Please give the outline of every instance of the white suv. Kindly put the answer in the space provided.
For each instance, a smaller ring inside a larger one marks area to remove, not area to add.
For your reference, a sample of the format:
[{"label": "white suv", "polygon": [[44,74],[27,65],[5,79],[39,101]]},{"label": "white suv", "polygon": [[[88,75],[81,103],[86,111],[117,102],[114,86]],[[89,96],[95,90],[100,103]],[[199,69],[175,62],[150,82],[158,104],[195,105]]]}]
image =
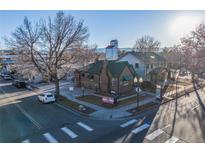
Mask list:
[{"label": "white suv", "polygon": [[5,75],[3,76],[4,80],[11,80],[12,79],[10,75]]},{"label": "white suv", "polygon": [[44,103],[56,102],[55,101],[55,96],[51,93],[45,93],[38,95],[39,102],[40,101]]}]

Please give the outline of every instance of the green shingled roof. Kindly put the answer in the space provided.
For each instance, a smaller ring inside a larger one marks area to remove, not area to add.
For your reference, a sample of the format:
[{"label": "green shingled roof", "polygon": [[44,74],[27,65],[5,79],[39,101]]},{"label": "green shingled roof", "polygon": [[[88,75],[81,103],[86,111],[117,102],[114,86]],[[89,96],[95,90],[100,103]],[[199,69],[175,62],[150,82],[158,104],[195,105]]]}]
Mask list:
[{"label": "green shingled roof", "polygon": [[[131,69],[132,72],[135,72],[133,67],[132,65],[128,65],[130,64],[126,61],[119,62],[113,61],[108,61],[108,69],[112,76],[117,78],[118,77],[120,76],[122,72],[125,68],[126,66],[130,69]],[[99,75],[102,69],[104,61],[99,61],[95,63],[89,65],[87,71],[85,71],[91,74],[97,74]],[[136,75],[135,73],[132,75]]]},{"label": "green shingled roof", "polygon": [[91,74],[100,74],[103,64],[103,61],[99,61],[95,63],[89,65],[88,68],[87,72],[89,72]]},{"label": "green shingled roof", "polygon": [[113,77],[119,77],[120,76],[122,72],[125,68],[126,66],[130,67],[129,66],[128,62],[124,61],[122,62],[111,62],[108,64],[108,68]]}]

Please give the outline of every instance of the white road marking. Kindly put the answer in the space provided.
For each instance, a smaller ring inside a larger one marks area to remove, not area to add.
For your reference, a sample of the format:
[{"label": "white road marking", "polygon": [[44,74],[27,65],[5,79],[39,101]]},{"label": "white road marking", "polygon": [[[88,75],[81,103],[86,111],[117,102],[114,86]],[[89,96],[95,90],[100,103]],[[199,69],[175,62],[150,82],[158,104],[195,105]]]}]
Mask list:
[{"label": "white road marking", "polygon": [[62,131],[72,138],[77,138],[79,136],[76,134],[68,128],[66,127],[64,127],[60,129],[62,130]]},{"label": "white road marking", "polygon": [[38,129],[42,130],[44,128],[42,126],[29,115],[19,104],[15,104],[16,107],[29,119]]},{"label": "white road marking", "polygon": [[30,140],[26,139],[27,140],[24,140],[20,143],[30,143]]},{"label": "white road marking", "polygon": [[141,126],[136,128],[133,130],[132,129],[132,133],[136,134],[146,129],[150,126],[150,125],[146,123],[142,125]]},{"label": "white road marking", "polygon": [[91,127],[87,125],[82,122],[77,122],[77,124],[83,128],[88,131],[93,131],[93,127],[92,129]]},{"label": "white road marking", "polygon": [[179,139],[176,137],[172,136],[172,137],[168,139],[165,143],[176,143]]},{"label": "white road marking", "polygon": [[44,133],[43,135],[45,139],[51,143],[58,143],[58,141],[49,133]]},{"label": "white road marking", "polygon": [[161,129],[158,129],[156,130],[150,134],[145,137],[147,139],[151,141],[163,133],[165,132]]},{"label": "white road marking", "polygon": [[120,125],[120,127],[124,128],[129,126],[130,125],[131,125],[137,122],[139,120],[133,119],[131,120],[130,120]]}]

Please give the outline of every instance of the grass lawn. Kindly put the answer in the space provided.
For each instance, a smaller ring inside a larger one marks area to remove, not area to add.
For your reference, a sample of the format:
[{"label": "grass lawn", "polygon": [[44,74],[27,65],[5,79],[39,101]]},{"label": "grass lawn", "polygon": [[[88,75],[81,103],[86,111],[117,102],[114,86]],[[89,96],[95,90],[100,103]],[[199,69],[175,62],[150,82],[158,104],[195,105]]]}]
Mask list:
[{"label": "grass lawn", "polygon": [[84,107],[87,109],[83,111],[81,110],[79,110],[79,105],[81,105],[77,103],[67,99],[68,98],[66,98],[62,96],[60,96],[59,101],[59,103],[65,104],[66,105],[77,111],[87,114],[89,114],[94,112],[97,111],[93,109],[88,107]]},{"label": "grass lawn", "polygon": [[[130,104],[137,101],[137,96],[135,96],[131,98],[125,100],[119,101],[118,100],[117,104],[107,104],[102,102],[102,98],[97,96],[91,95],[87,95],[85,96],[81,96],[77,98],[77,99],[87,102],[97,105],[107,108],[112,108],[119,107],[121,106]],[[141,100],[145,99],[146,96],[139,96],[139,100]]]}]

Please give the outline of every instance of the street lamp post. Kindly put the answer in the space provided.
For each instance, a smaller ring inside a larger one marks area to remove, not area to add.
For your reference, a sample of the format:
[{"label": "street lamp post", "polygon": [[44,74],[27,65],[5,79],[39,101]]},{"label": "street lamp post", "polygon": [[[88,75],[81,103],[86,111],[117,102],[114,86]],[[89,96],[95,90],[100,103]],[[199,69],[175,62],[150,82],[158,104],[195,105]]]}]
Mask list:
[{"label": "street lamp post", "polygon": [[85,88],[83,87],[81,88],[83,96],[86,94],[84,94],[85,92]]},{"label": "street lamp post", "polygon": [[139,106],[139,94],[141,91],[140,87],[140,83],[144,82],[143,81],[142,78],[137,78],[137,86],[136,90],[137,94],[137,109]]}]

